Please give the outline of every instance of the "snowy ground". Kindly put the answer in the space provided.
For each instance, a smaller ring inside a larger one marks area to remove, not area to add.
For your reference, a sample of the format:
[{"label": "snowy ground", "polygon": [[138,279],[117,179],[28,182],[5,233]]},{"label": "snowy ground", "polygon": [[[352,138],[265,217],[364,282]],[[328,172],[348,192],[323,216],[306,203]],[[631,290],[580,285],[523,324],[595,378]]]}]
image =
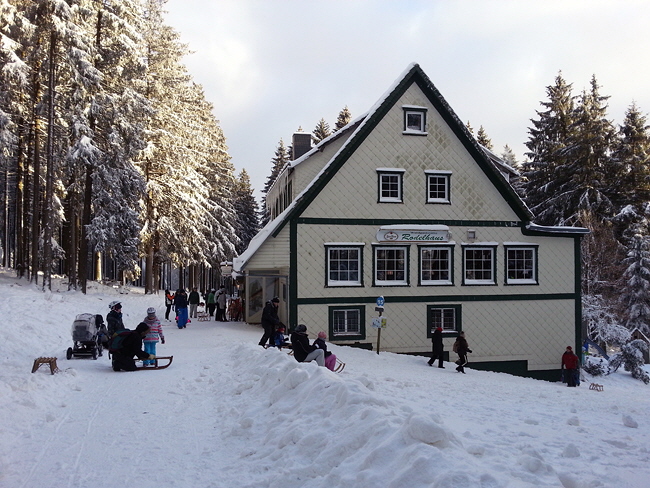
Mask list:
[{"label": "snowy ground", "polygon": [[[65,351],[72,343],[70,328],[76,313],[107,313],[110,300],[121,298],[127,327],[135,328],[151,305],[162,311],[163,296],[145,296],[140,289],[121,296],[114,289],[95,287],[85,296],[76,292],[43,293],[6,273],[0,273],[2,323],[0,331],[0,482],[2,488],[116,487],[269,488],[402,488],[603,487],[648,488],[650,481],[650,389],[624,372],[593,380],[587,378],[579,388],[468,369],[466,376],[455,372],[451,363],[444,370],[428,367],[424,358],[332,346],[332,350],[348,365],[340,375],[311,364],[300,364],[283,352],[257,347],[261,328],[240,323],[193,322],[180,331],[170,323],[165,327],[166,345],[158,346],[158,355],[174,355],[173,364],[165,370],[114,373],[107,357],[65,360]],[[57,356],[61,372],[52,376],[44,365],[32,375],[32,362],[38,356]],[[602,392],[587,389],[591,381],[604,385]],[[326,325],[307,324],[313,334]]]}]

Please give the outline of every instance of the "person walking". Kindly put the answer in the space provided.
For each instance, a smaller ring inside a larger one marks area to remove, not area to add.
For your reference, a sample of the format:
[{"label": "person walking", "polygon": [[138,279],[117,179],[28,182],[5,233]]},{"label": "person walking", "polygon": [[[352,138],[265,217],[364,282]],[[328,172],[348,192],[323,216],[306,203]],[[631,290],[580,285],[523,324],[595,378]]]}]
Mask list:
[{"label": "person walking", "polygon": [[214,314],[216,305],[216,291],[213,287],[208,294],[206,302],[210,321]]},{"label": "person walking", "polygon": [[[143,341],[144,347],[144,351],[152,355],[156,356],[156,346],[159,340],[163,344],[165,344],[165,340],[161,324],[157,317],[155,308],[149,307],[147,310],[147,316],[142,322],[149,326],[149,330]],[[145,359],[143,362],[143,366],[154,365],[156,361],[149,359]]]},{"label": "person walking", "polygon": [[188,309],[187,296],[183,288],[179,288],[176,292],[174,302],[175,309],[177,317],[177,325],[179,329],[187,328],[185,327],[188,322]]},{"label": "person walking", "polygon": [[564,379],[566,382],[568,387],[576,387],[576,377],[579,365],[579,360],[578,356],[574,353],[571,346],[568,346],[562,356],[561,367]]},{"label": "person walking", "polygon": [[456,362],[458,365],[455,371],[465,374],[464,366],[468,363],[467,354],[472,352],[465,337],[465,332],[460,332],[459,336],[456,340],[453,347],[453,351],[457,353],[459,358]]},{"label": "person walking", "polygon": [[258,345],[267,347],[266,346],[268,340],[269,346],[274,346],[274,337],[276,328],[280,323],[278,315],[279,297],[275,297],[266,303],[262,313],[261,324],[264,330],[264,333]]},{"label": "person walking", "polygon": [[188,298],[189,310],[189,318],[197,318],[197,308],[200,301],[200,296],[195,286],[190,293]]},{"label": "person walking", "polygon": [[217,308],[216,320],[220,321],[225,322],[227,321],[226,316],[226,307],[227,299],[226,290],[224,286],[222,286],[218,293],[216,298]]},{"label": "person walking", "polygon": [[440,327],[437,327],[434,331],[432,335],[432,355],[430,360],[429,360],[427,365],[432,366],[436,359],[438,359],[438,368],[444,368],[443,364],[443,360],[444,348],[442,332],[444,330]]},{"label": "person walking", "polygon": [[169,316],[171,308],[172,309],[175,296],[167,289],[165,291],[165,305],[166,307],[165,320],[169,321]]}]

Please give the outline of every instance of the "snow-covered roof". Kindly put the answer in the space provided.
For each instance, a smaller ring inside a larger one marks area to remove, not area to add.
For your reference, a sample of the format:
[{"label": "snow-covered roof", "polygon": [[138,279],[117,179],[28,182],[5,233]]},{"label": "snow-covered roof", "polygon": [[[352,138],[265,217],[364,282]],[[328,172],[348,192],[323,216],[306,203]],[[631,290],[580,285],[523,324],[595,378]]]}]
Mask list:
[{"label": "snow-covered roof", "polygon": [[558,226],[543,226],[532,223],[528,223],[525,227],[527,229],[534,232],[542,232],[560,234],[589,234],[590,230],[582,227]]}]

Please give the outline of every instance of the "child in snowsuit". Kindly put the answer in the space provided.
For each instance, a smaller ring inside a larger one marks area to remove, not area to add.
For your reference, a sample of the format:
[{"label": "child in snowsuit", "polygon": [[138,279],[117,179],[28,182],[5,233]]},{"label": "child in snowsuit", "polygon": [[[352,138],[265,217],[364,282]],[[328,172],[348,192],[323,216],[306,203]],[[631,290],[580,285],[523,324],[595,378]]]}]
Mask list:
[{"label": "child in snowsuit", "polygon": [[336,355],[329,351],[328,352],[327,346],[325,341],[327,337],[326,332],[322,331],[318,333],[318,338],[314,341],[313,345],[324,351],[324,363],[326,367],[332,371],[334,371],[336,364]]},{"label": "child in snowsuit", "polygon": [[[143,322],[149,326],[149,330],[143,341],[144,347],[144,351],[151,355],[156,355],[156,345],[159,340],[164,344],[165,340],[160,322],[156,315],[156,309],[150,306],[147,311],[147,316]],[[154,360],[146,359],[142,362],[144,366],[152,365],[156,364]]]},{"label": "child in snowsuit", "polygon": [[274,345],[280,349],[284,347],[286,348],[290,348],[291,346],[286,337],[284,336],[285,328],[281,326],[277,329],[274,340]]},{"label": "child in snowsuit", "polygon": [[459,336],[455,342],[453,346],[453,351],[458,354],[459,358],[456,362],[458,365],[455,371],[465,374],[464,367],[468,362],[467,357],[467,353],[472,353],[472,351],[469,347],[464,332],[460,332]]}]

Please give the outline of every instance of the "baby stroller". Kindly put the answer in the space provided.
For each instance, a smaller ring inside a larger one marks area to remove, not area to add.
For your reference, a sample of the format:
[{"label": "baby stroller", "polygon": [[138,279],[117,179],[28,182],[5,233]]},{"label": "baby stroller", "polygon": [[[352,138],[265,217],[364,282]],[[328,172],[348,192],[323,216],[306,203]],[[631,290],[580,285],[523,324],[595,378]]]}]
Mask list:
[{"label": "baby stroller", "polygon": [[66,356],[68,360],[74,357],[91,357],[96,360],[98,356],[102,356],[103,346],[104,340],[107,339],[107,332],[101,315],[85,313],[77,315],[72,326],[72,338],[74,343],[73,347],[68,348]]}]

